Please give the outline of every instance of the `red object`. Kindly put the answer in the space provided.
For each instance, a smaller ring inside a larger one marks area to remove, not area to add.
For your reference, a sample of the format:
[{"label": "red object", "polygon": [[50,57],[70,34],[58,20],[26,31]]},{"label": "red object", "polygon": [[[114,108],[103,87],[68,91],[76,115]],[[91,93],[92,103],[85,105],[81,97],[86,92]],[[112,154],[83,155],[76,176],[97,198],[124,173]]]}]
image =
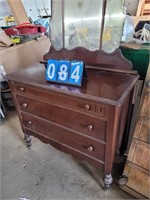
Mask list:
[{"label": "red object", "polygon": [[20,25],[9,28],[8,28],[4,30],[6,34],[10,36],[11,35],[16,35],[29,34],[44,33],[46,32],[46,28],[40,25],[33,25],[29,23],[22,23],[24,24],[20,24]]}]

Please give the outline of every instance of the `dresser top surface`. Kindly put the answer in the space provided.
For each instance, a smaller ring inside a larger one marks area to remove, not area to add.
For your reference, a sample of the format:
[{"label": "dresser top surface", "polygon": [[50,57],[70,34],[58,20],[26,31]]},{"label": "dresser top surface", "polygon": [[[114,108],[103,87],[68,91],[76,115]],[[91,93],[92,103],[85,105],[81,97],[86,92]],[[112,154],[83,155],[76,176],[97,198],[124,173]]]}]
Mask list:
[{"label": "dresser top surface", "polygon": [[82,85],[81,87],[71,86],[49,82],[47,82],[45,76],[46,70],[44,65],[42,64],[34,64],[36,65],[29,66],[11,74],[8,74],[5,78],[12,81],[18,82],[23,84],[27,84],[32,86],[36,86],[44,89],[48,89],[57,92],[64,93],[68,95],[77,96],[90,99],[91,100],[95,100],[103,103],[107,103],[113,105],[120,105],[123,101],[123,100],[126,96],[131,90],[135,84],[139,77],[138,75],[134,75],[130,74],[120,73],[104,71],[92,69],[86,69],[87,75],[87,80],[83,80]]}]

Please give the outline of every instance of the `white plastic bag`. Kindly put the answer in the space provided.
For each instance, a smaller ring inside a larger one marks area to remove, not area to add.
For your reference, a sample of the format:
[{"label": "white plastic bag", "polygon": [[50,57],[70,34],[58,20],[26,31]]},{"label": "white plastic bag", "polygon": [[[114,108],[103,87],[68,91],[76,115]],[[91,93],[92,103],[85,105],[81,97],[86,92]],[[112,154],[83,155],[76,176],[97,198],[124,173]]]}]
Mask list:
[{"label": "white plastic bag", "polygon": [[122,40],[124,42],[128,42],[132,41],[133,37],[134,33],[135,34],[133,21],[131,17],[128,15],[125,16],[125,21],[124,26]]}]

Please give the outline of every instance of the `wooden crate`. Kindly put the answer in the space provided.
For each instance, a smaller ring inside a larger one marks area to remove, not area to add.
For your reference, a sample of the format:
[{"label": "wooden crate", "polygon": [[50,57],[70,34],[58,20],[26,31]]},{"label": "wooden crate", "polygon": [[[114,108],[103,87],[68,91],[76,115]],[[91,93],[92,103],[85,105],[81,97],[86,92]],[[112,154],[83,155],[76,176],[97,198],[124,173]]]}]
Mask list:
[{"label": "wooden crate", "polygon": [[141,199],[142,197],[150,198],[150,145],[150,114],[149,110],[150,106],[150,83],[149,85],[150,79],[150,65],[149,65],[145,83],[143,90],[141,101],[141,107],[139,117],[137,121],[136,127],[134,131],[133,137],[130,148],[129,153],[123,174],[127,176],[128,177],[127,181],[123,186],[122,188],[129,193],[137,198]]},{"label": "wooden crate", "polygon": [[128,180],[126,184],[124,185],[123,189],[127,191],[128,193],[130,190],[130,194],[136,197],[137,198],[141,198],[142,196],[148,198],[149,198],[149,186],[150,182],[149,171],[147,170],[141,169],[143,168],[138,167],[132,163],[131,162],[127,162],[125,169],[124,168],[124,173],[128,176]]},{"label": "wooden crate", "polygon": [[139,0],[139,2],[136,15],[137,16],[150,15],[150,0]]}]

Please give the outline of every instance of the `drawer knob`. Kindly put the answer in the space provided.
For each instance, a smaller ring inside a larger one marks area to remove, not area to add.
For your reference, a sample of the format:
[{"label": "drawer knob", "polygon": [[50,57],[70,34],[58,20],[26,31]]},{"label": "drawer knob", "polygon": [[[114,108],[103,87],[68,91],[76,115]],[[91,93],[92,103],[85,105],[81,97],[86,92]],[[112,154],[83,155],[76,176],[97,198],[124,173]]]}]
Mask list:
[{"label": "drawer knob", "polygon": [[28,124],[31,125],[32,125],[32,121],[28,121]]},{"label": "drawer knob", "polygon": [[26,89],[22,87],[19,88],[20,91],[24,91]]},{"label": "drawer knob", "polygon": [[84,108],[86,111],[90,110],[90,105],[86,104],[85,106],[84,104]]},{"label": "drawer knob", "polygon": [[25,108],[29,105],[27,103],[23,103],[23,107]]},{"label": "drawer knob", "polygon": [[92,152],[94,150],[93,146],[89,146],[88,149],[88,151]]},{"label": "drawer knob", "polygon": [[90,125],[87,127],[89,131],[92,131],[93,129],[93,125]]}]

